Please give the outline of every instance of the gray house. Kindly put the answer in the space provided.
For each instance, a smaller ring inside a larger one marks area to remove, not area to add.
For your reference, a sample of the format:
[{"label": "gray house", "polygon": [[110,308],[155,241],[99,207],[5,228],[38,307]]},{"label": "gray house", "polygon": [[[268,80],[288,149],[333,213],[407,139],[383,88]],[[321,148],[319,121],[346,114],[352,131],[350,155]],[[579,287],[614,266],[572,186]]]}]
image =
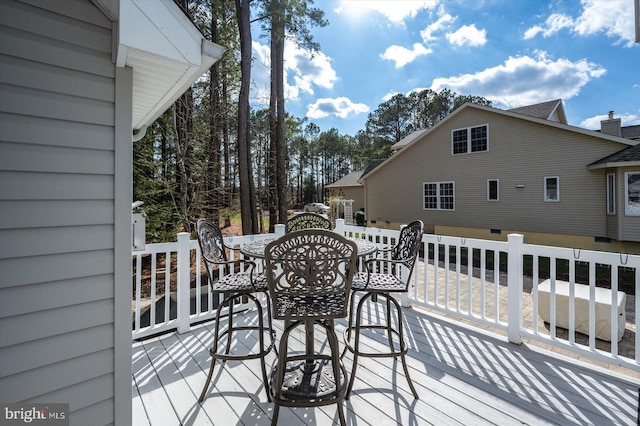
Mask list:
[{"label": "gray house", "polygon": [[0,4],[0,370],[0,403],[69,403],[71,425],[106,424],[131,424],[131,247],[132,142],[223,54],[223,48],[207,41],[172,0],[3,0]]},{"label": "gray house", "polygon": [[507,234],[513,232],[523,233],[527,242],[590,249],[640,253],[640,205],[637,188],[640,177],[640,152],[637,140],[622,137],[620,119],[611,118],[602,122],[602,131],[592,131],[568,125],[560,99],[510,111],[471,104],[464,105],[430,129],[411,135],[394,146],[397,152],[359,181],[364,184],[366,196],[366,219],[371,226],[395,228],[414,219],[423,219],[427,231],[436,234],[489,239],[505,239]]}]

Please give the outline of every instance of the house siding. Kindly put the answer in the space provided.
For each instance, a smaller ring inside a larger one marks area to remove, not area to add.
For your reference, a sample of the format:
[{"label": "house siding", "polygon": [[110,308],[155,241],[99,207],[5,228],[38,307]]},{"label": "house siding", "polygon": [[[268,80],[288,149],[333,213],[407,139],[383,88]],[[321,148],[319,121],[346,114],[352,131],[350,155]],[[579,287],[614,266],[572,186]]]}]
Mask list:
[{"label": "house siding", "polygon": [[[601,237],[607,235],[605,174],[603,170],[588,170],[586,165],[622,149],[623,145],[579,133],[472,107],[466,107],[401,152],[366,178],[367,196],[367,219],[378,222],[405,223],[419,218],[427,225],[488,229],[507,229],[525,232]],[[488,123],[489,149],[485,152],[452,155],[451,150],[451,130]],[[423,210],[423,182],[442,182],[455,181],[455,211]],[[560,181],[560,202],[544,202],[544,176],[558,176]],[[487,179],[499,179],[499,201],[487,201]]]},{"label": "house siding", "polygon": [[115,423],[114,384],[115,349],[114,316],[115,209],[115,66],[112,62],[112,24],[89,0],[69,0],[55,2],[34,1],[4,1],[0,3],[0,153],[0,388],[3,402],[70,403],[70,425]]},{"label": "house siding", "polygon": [[354,201],[352,205],[354,213],[365,207],[364,198],[364,187],[341,187],[339,188],[332,188],[329,190],[330,196],[335,197],[342,199],[348,200],[350,199]]}]

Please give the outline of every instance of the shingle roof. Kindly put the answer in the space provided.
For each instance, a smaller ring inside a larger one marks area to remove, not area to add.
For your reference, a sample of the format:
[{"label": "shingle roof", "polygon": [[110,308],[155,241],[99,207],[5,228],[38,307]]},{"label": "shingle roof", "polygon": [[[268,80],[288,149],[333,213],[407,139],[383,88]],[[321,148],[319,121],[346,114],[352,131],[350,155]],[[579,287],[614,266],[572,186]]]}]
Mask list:
[{"label": "shingle roof", "polygon": [[617,163],[640,162],[640,144],[626,148],[618,152],[608,156],[589,165],[589,167],[608,164]]},{"label": "shingle roof", "polygon": [[510,109],[508,111],[547,120],[552,116],[555,111],[558,111],[558,115],[560,116],[560,123],[567,124],[566,118],[564,112],[561,98],[536,104]]},{"label": "shingle roof", "polygon": [[366,175],[374,169],[379,165],[385,161],[384,159],[374,159],[376,160],[371,160],[370,162],[363,172],[360,178],[364,177]]},{"label": "shingle roof", "polygon": [[621,133],[622,137],[629,139],[638,140],[640,140],[640,125],[634,125],[632,126],[627,126],[621,127]]},{"label": "shingle roof", "polygon": [[348,174],[336,181],[331,184],[326,186],[326,188],[348,187],[359,186],[363,185],[357,181],[361,178],[374,169],[386,160],[381,159],[377,159],[375,160],[371,160],[365,169],[361,171],[355,171]]},{"label": "shingle roof", "polygon": [[402,148],[410,143],[416,139],[428,130],[428,128],[425,129],[417,130],[406,136],[402,139],[390,147],[394,151],[395,151]]},{"label": "shingle roof", "polygon": [[329,185],[325,186],[328,188],[338,187],[359,186],[363,186],[358,181],[362,175],[364,171],[356,171],[350,173],[338,180]]}]

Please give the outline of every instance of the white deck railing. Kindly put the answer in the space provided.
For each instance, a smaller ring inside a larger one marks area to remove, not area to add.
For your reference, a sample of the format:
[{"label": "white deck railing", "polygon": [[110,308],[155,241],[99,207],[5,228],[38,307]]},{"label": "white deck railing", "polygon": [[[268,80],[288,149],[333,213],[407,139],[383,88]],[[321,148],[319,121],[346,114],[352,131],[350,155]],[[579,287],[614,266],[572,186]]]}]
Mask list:
[{"label": "white deck railing", "polygon": [[[596,270],[609,270],[611,293],[611,306],[616,306],[621,271],[635,279],[635,293],[640,295],[640,256],[525,244],[521,235],[510,234],[507,242],[471,239],[427,234],[423,237],[421,257],[413,273],[411,292],[403,298],[404,304],[419,305],[481,325],[504,330],[510,342],[521,343],[523,338],[529,338],[592,358],[621,365],[640,371],[640,339],[636,338],[635,320],[640,312],[640,298],[636,297],[630,312],[627,308],[627,328],[624,339],[633,339],[634,359],[620,355],[615,337],[612,345],[598,345],[594,333],[590,333],[587,345],[576,342],[574,320],[569,321],[568,339],[561,338],[556,335],[556,317],[552,314],[549,329],[539,327],[537,284],[544,279],[559,280],[557,264],[562,263],[569,274],[562,279],[575,284],[576,267],[588,270],[590,294],[590,330],[594,327]],[[211,297],[207,276],[202,268],[198,241],[189,240],[189,233],[180,233],[175,243],[147,244],[145,250],[133,252],[133,340],[174,329],[181,333],[189,330],[191,324],[212,319],[218,302]],[[335,231],[346,236],[365,238],[384,246],[395,244],[399,231],[345,225],[344,220],[338,220]],[[224,238],[227,245],[237,246],[256,239],[272,238],[284,234],[284,225],[276,225],[276,233]],[[616,336],[617,312],[611,309],[611,336]],[[574,293],[571,289],[569,301],[569,318],[575,314]],[[550,301],[555,309],[555,285],[551,285]],[[147,289],[145,298],[141,297],[143,284]],[[525,263],[532,273],[524,275]]]}]

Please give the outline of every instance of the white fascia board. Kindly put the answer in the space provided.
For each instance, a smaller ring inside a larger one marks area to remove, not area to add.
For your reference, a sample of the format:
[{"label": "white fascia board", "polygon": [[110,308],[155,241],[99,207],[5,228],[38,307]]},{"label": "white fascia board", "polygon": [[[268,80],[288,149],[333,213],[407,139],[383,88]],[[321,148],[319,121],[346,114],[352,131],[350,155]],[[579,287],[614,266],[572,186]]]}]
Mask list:
[{"label": "white fascia board", "polygon": [[[138,49],[176,61],[196,66],[201,64],[201,43],[202,37],[200,33],[172,0],[121,0],[119,31],[119,45]],[[118,54],[118,66],[124,65],[123,59]]]}]

